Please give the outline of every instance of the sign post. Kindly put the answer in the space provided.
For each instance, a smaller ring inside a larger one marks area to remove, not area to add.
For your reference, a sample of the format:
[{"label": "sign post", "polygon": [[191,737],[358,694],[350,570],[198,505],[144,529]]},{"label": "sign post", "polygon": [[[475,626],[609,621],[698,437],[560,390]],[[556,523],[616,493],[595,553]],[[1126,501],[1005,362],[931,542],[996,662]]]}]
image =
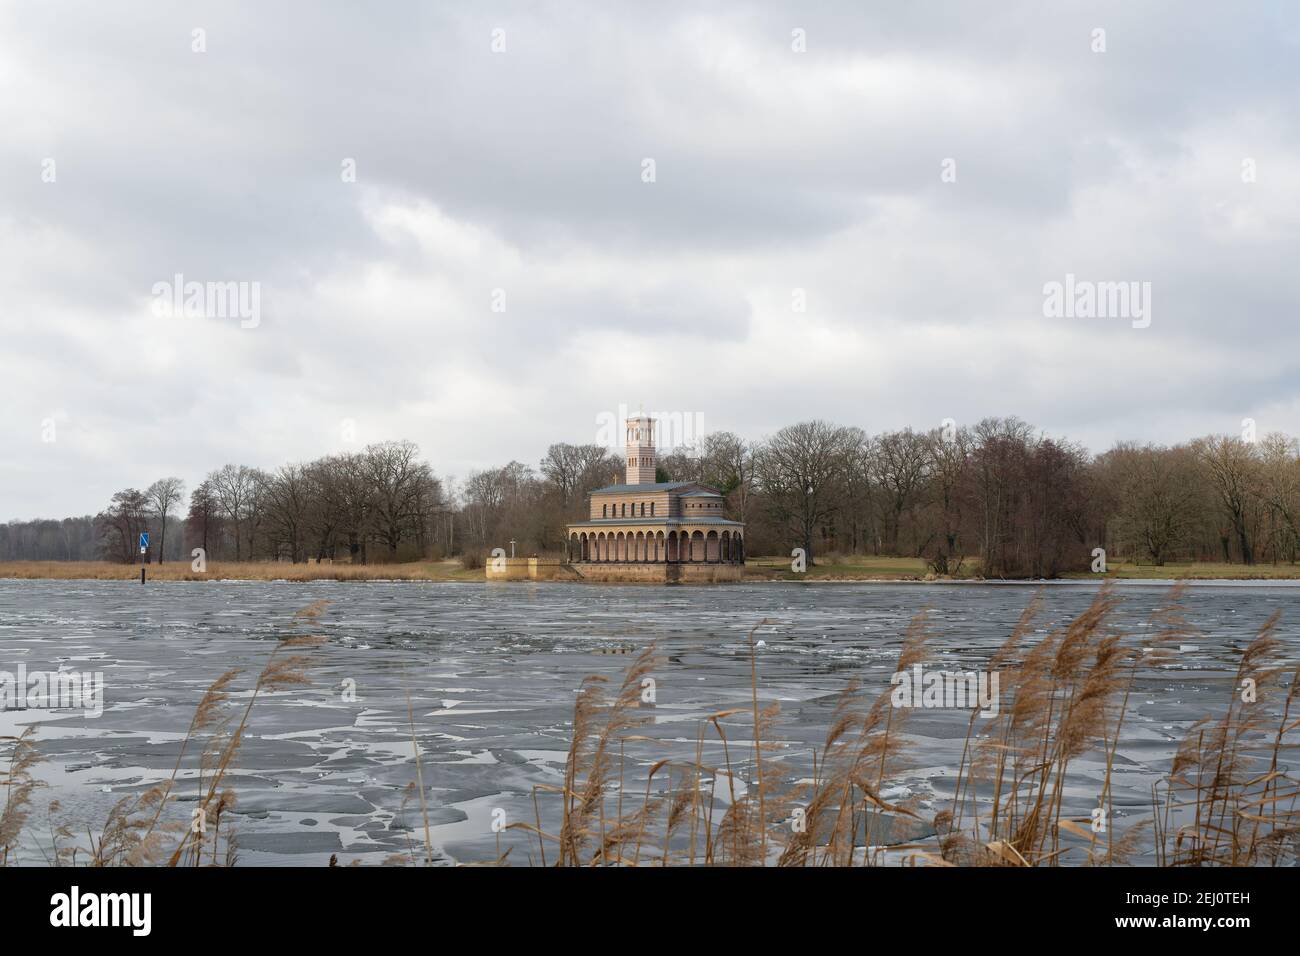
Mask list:
[{"label": "sign post", "polygon": [[139,535],[139,552],[141,556],[141,584],[145,584],[145,577],[146,571],[144,565],[144,557],[148,552],[150,536],[148,532],[141,532]]}]

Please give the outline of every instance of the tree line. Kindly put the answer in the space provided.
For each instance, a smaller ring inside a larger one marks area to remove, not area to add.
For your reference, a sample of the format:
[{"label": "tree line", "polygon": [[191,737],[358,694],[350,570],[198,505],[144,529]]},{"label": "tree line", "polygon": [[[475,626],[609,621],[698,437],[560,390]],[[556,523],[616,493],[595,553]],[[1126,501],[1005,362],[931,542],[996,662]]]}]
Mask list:
[{"label": "tree line", "polygon": [[[922,559],[937,575],[971,571],[992,577],[1050,577],[1091,566],[1095,548],[1104,548],[1109,558],[1159,566],[1177,560],[1294,563],[1300,546],[1300,455],[1296,439],[1277,433],[1256,441],[1221,434],[1171,446],[1124,442],[1097,456],[1071,442],[1047,436],[1017,418],[990,418],[971,426],[870,433],[820,420],[794,424],[755,444],[729,432],[712,433],[697,445],[660,456],[657,478],[662,481],[699,481],[725,492],[729,518],[745,522],[748,554],[786,555],[801,547],[811,562],[838,554],[910,556]],[[587,517],[587,495],[595,488],[622,481],[623,458],[598,445],[553,444],[536,468],[517,461],[455,479],[440,480],[412,442],[388,442],[271,471],[232,463],[210,473],[188,494],[179,478],[158,479],[143,490],[124,488],[94,517],[0,525],[0,560],[104,558],[136,562],[139,532],[151,532],[149,560],[173,560],[201,546],[211,560],[347,561],[369,563],[461,557],[470,565],[513,540],[518,554],[556,554],[563,550],[565,523]]]}]

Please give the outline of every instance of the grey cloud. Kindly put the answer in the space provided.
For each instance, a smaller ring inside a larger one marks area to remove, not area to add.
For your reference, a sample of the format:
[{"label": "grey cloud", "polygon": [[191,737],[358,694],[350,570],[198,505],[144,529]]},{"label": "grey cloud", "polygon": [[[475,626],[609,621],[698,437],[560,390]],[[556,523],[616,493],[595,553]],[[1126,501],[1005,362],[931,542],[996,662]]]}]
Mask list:
[{"label": "grey cloud", "polygon": [[[177,471],[191,480],[230,459],[266,466],[333,451],[339,417],[364,421],[371,437],[413,437],[444,473],[495,461],[537,459],[551,440],[586,440],[593,411],[630,401],[686,410],[756,438],[798,418],[835,418],[871,429],[1007,413],[1100,447],[1122,437],[1176,440],[1233,425],[1244,409],[1268,408],[1272,426],[1300,432],[1293,254],[1300,229],[1300,124],[1291,101],[1300,75],[1300,19],[1285,5],[1023,3],[662,5],[649,8],[517,2],[487,8],[418,4],[29,5],[0,11],[0,276],[5,290],[0,373],[11,384],[0,428],[6,458],[0,517],[95,511],[115,489]],[[1043,319],[1041,287],[1069,272],[1091,279],[1152,281],[1156,312],[1151,329]],[[180,271],[187,279],[261,281],[264,322],[252,331],[213,318],[160,323],[148,314],[150,287]],[[56,448],[38,442],[39,421],[57,409],[69,419]],[[1256,157],[1260,181],[1242,184],[1238,164]],[[208,52],[190,53],[190,29],[206,28]],[[806,289],[809,313],[789,312],[793,287]],[[1107,53],[1089,52],[1092,28],[1107,29]],[[939,182],[943,158],[957,159],[958,183]],[[807,30],[808,53],[790,52],[791,29]],[[39,181],[44,157],[58,161],[57,184]],[[488,296],[505,287],[509,311],[493,315]],[[340,181],[342,159],[356,159],[359,182]],[[640,182],[642,158],[657,160],[657,182]],[[494,27],[506,29],[507,53],[489,51]]]}]

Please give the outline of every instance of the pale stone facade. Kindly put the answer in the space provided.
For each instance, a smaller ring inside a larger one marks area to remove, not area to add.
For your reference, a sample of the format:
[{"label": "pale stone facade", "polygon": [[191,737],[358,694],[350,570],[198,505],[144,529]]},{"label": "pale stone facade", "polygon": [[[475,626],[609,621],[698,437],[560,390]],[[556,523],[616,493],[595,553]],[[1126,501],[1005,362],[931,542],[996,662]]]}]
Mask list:
[{"label": "pale stone facade", "polygon": [[535,557],[526,558],[493,558],[486,563],[486,576],[488,580],[512,581],[525,580],[573,580],[580,577],[565,563],[557,559],[543,559]]},{"label": "pale stone facade", "polygon": [[[656,462],[653,419],[643,415],[627,420],[625,483],[598,489],[591,494],[589,520],[567,525],[566,558],[590,576],[599,569],[587,565],[629,564],[644,565],[731,565],[738,571],[744,563],[744,524],[726,518],[724,497],[717,490],[696,482],[655,482]],[[722,573],[706,575],[711,579],[738,578],[739,574]]]}]

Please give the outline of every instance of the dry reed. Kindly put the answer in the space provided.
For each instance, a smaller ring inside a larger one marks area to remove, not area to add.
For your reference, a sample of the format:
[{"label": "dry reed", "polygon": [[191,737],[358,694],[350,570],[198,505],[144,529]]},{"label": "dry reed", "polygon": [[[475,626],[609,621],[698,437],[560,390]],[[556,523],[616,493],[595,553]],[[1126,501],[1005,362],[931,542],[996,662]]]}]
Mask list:
[{"label": "dry reed", "polygon": [[[88,830],[85,845],[59,847],[57,840],[74,836],[68,825],[50,821],[53,855],[46,858],[52,864],[102,866],[169,865],[233,865],[237,857],[237,838],[229,824],[222,830],[222,818],[235,804],[236,794],[222,787],[244,738],[253,707],[261,695],[310,683],[306,670],[312,661],[302,652],[323,643],[324,638],[309,634],[294,634],[280,640],[255,680],[248,700],[235,724],[227,707],[239,670],[228,670],[210,684],[197,706],[168,778],[114,804],[97,836]],[[12,744],[8,769],[0,777],[6,797],[0,820],[0,864],[6,863],[27,818],[34,786],[30,768],[40,759],[34,745],[34,731],[29,726],[18,738],[0,738]],[[188,822],[163,819],[166,808],[174,799],[185,754],[199,738],[205,738],[198,761],[197,802]],[[309,628],[319,620],[329,602],[319,601],[295,613],[294,626]],[[51,818],[58,804],[50,804]]]},{"label": "dry reed", "polygon": [[[617,697],[605,699],[602,678],[588,678],[577,700],[562,797],[563,823],[559,839],[543,835],[540,810],[530,832],[559,843],[558,865],[732,865],[847,866],[876,864],[996,866],[1119,865],[1147,850],[1161,866],[1277,864],[1295,858],[1300,831],[1300,786],[1281,760],[1300,725],[1300,669],[1282,670],[1275,614],[1242,654],[1226,710],[1219,719],[1202,721],[1187,734],[1153,799],[1151,813],[1119,831],[1114,825],[1113,779],[1118,746],[1139,672],[1169,662],[1171,646],[1195,633],[1181,614],[1182,590],[1176,586],[1152,615],[1140,641],[1131,639],[1112,623],[1119,598],[1106,586],[1077,618],[1031,642],[1042,601],[1036,596],[990,662],[1003,690],[1001,705],[986,734],[975,735],[976,707],[972,709],[950,804],[923,816],[917,801],[889,802],[886,785],[906,766],[908,742],[902,722],[908,710],[891,707],[888,690],[872,696],[853,680],[840,696],[822,746],[812,754],[812,779],[792,782],[762,755],[779,749],[775,708],[760,711],[754,631],[750,631],[751,709],[711,713],[701,720],[694,761],[652,760],[641,792],[626,806],[624,743],[655,745],[653,737],[626,732],[637,724],[634,689],[652,668],[649,650],[629,669]],[[1085,755],[1105,765],[1092,815],[1071,819],[1064,810],[1073,767]],[[902,673],[925,659],[930,627],[925,612],[911,621],[895,669]],[[746,777],[739,777],[727,728],[742,714],[752,723],[753,741]],[[716,766],[703,759],[706,738],[714,737],[722,755]],[[1262,703],[1267,692],[1281,691],[1280,721]],[[718,786],[727,788],[726,809],[717,808]],[[597,818],[601,840],[588,845]],[[617,740],[620,761],[608,760]],[[933,835],[898,838],[910,830]],[[631,841],[635,849],[630,856],[619,851]]]}]

